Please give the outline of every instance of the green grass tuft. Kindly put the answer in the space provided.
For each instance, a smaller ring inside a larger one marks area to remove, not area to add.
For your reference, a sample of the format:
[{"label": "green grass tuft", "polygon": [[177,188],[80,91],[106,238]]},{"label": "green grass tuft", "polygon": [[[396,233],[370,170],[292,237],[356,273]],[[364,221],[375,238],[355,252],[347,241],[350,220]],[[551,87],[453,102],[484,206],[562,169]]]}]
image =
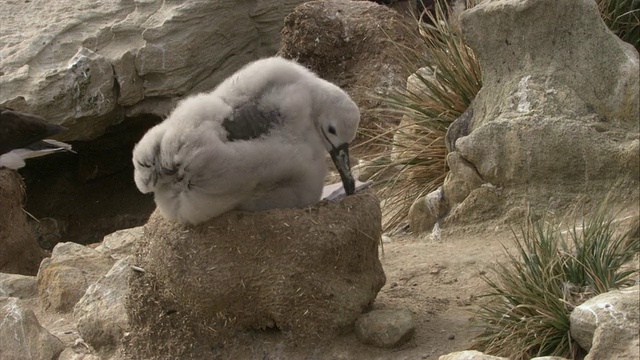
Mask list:
[{"label": "green grass tuft", "polygon": [[543,220],[534,221],[529,220],[518,236],[514,233],[515,252],[506,251],[507,260],[498,264],[493,273],[494,278],[484,277],[491,290],[485,295],[490,301],[481,307],[477,319],[487,326],[485,332],[475,340],[474,348],[493,355],[509,357],[513,360],[528,359],[535,356],[559,356],[573,359],[583,350],[569,337],[570,313],[574,308],[593,296],[634,283],[633,276],[638,274],[637,266],[628,267],[640,250],[640,240],[635,235],[636,229],[622,231],[604,206],[587,219],[575,223],[571,229],[562,232],[560,224]]}]

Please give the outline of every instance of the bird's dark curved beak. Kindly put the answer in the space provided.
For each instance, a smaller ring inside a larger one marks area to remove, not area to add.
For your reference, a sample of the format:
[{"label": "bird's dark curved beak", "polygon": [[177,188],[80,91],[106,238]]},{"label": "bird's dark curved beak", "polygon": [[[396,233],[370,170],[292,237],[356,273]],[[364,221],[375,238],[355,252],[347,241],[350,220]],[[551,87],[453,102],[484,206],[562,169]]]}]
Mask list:
[{"label": "bird's dark curved beak", "polygon": [[346,143],[337,147],[333,147],[330,152],[331,157],[340,175],[346,195],[351,195],[355,193],[355,181],[352,175],[350,167],[349,153],[348,144]]}]

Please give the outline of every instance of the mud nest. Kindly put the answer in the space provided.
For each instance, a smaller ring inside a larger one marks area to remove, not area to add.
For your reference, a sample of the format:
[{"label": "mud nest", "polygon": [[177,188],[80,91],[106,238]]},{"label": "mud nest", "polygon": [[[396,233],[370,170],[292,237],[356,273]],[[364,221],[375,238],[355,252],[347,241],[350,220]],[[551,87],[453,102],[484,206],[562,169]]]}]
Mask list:
[{"label": "mud nest", "polygon": [[357,317],[370,305],[385,282],[385,276],[377,254],[381,231],[381,216],[378,198],[366,191],[335,202],[324,202],[306,209],[283,209],[255,213],[231,212],[198,226],[186,226],[166,221],[156,210],[145,227],[145,235],[138,252],[138,265],[146,271],[132,277],[132,288],[128,306],[134,329],[125,343],[126,355],[147,357],[184,356],[198,348],[198,354],[215,352],[241,331],[277,329],[292,339],[329,338],[351,328]]},{"label": "mud nest", "polygon": [[25,194],[24,184],[19,174],[12,170],[0,168],[0,272],[33,275],[37,273],[40,262],[46,255],[45,251],[41,249],[27,221],[27,214],[22,210]]}]

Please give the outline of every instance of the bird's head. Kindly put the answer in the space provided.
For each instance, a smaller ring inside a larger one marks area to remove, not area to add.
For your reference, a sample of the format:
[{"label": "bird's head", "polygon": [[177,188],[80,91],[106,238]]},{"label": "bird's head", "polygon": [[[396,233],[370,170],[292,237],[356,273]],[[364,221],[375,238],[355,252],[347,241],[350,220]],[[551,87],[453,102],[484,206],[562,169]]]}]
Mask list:
[{"label": "bird's head", "polygon": [[357,105],[351,99],[347,94],[336,86],[330,86],[328,95],[319,110],[317,126],[322,140],[334,163],[340,175],[346,194],[351,196],[355,191],[355,181],[351,173],[349,158],[349,143],[355,138],[360,119],[360,112]]}]

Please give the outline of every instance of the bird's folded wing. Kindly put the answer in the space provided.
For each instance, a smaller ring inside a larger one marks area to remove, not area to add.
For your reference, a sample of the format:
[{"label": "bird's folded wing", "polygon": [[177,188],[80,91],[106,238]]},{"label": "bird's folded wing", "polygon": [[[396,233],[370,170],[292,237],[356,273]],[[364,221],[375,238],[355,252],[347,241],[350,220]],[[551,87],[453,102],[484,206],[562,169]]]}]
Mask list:
[{"label": "bird's folded wing", "polygon": [[249,140],[261,137],[268,134],[275,127],[282,125],[282,115],[275,109],[268,110],[261,107],[257,101],[249,101],[235,108],[231,117],[223,120],[222,125],[227,132],[227,141]]}]

